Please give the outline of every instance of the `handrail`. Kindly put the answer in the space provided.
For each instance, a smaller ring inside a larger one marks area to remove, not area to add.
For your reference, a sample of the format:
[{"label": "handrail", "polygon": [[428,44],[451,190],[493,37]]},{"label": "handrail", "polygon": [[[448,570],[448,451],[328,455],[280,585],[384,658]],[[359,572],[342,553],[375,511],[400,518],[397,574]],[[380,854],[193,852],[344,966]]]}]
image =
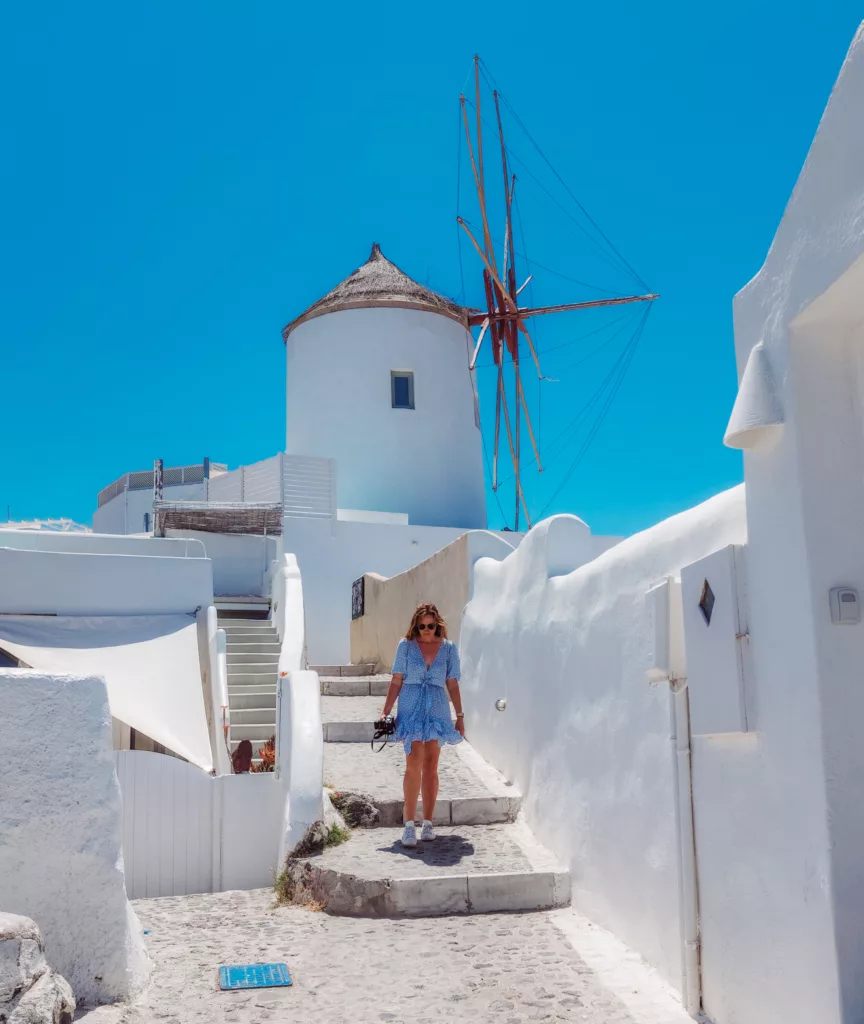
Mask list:
[{"label": "handrail", "polygon": [[206,628],[210,669],[209,673],[211,712],[212,716],[211,739],[213,750],[214,765],[217,775],[232,774],[230,750],[230,715],[227,680],[227,647],[225,630],[218,627],[217,610],[213,604],[206,609]]}]

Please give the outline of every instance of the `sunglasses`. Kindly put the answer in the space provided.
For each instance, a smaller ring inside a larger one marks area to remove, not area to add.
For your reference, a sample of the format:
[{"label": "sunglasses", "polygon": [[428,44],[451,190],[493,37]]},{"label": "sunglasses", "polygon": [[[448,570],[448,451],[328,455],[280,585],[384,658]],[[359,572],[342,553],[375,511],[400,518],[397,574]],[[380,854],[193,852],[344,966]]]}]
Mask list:
[{"label": "sunglasses", "polygon": [[437,624],[418,624],[417,628],[419,632],[420,631],[433,630],[437,630]]}]

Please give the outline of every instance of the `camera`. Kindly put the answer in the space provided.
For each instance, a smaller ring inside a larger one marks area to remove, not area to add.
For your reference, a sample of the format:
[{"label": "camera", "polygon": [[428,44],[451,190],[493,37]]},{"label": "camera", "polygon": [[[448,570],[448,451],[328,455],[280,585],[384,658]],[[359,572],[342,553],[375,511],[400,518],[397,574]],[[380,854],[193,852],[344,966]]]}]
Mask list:
[{"label": "camera", "polygon": [[371,744],[372,750],[375,751],[375,742],[379,740],[383,740],[377,752],[381,752],[387,744],[389,738],[395,733],[396,725],[396,719],[392,716],[388,715],[374,722],[374,735]]}]

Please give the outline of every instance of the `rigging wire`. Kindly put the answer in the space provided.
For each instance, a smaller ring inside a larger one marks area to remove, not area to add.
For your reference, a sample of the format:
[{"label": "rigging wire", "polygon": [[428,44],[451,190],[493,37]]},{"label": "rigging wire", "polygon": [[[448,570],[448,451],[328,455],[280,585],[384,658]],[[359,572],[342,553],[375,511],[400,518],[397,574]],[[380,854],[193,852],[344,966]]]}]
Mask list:
[{"label": "rigging wire", "polygon": [[[568,435],[576,434],[574,427],[578,428],[587,413],[591,411],[617,377],[623,365],[627,362],[633,341],[640,328],[640,324],[636,324],[636,326],[601,384],[577,416],[549,445],[549,451]],[[549,463],[558,458],[567,445],[565,440],[565,445],[554,455],[549,455]],[[644,318],[645,314],[641,313],[641,317],[634,317],[627,326],[633,324],[639,319]]]},{"label": "rigging wire", "polygon": [[[472,382],[474,390],[475,400],[477,402],[478,418],[478,422],[480,425],[481,443],[487,472],[490,483],[493,479],[491,464],[489,458],[485,434],[482,429],[479,396],[479,391],[476,385]],[[500,498],[498,494],[498,489],[494,489],[493,494],[500,514],[505,527],[508,521],[502,507]]]},{"label": "rigging wire", "polygon": [[[522,165],[528,175],[564,214],[595,249],[598,255],[613,268],[624,271],[638,284],[647,290],[648,286],[632,271],[620,257],[617,264],[609,252],[586,229],[579,221],[546,187],[531,170],[529,166],[509,145],[505,143],[505,150],[510,157]],[[497,133],[497,127],[481,114],[481,121]],[[476,113],[476,108],[472,101],[466,97],[466,102]]]},{"label": "rigging wire", "polygon": [[[543,356],[567,347],[608,330],[625,319],[631,322],[635,319],[636,313],[631,309],[612,320],[598,327],[577,336],[566,342],[538,351],[538,356]],[[495,366],[494,362],[478,364],[476,369],[487,369]],[[607,345],[608,341],[586,355],[586,359]],[[585,360],[580,361],[564,368],[565,371]],[[617,337],[620,331],[611,337]]]},{"label": "rigging wire", "polygon": [[[624,297],[626,293],[619,290],[597,286],[562,273],[546,266],[533,259],[529,260],[526,254],[514,249],[516,255],[526,260],[534,266],[563,279],[605,295],[610,294],[614,296]],[[463,217],[464,224],[479,231],[479,225]],[[489,235],[498,246],[503,244],[501,238],[495,235]],[[522,182],[521,178],[516,180]]]},{"label": "rigging wire", "polygon": [[[629,311],[606,324],[568,342],[540,351],[541,355],[563,348],[608,329],[625,320],[623,325],[598,346],[567,367],[564,372],[582,364],[608,346],[625,330],[638,320],[634,331],[602,383],[579,413],[552,441],[546,448],[542,448],[542,380],[538,378],[538,448],[544,459],[565,438],[578,431],[599,403],[599,412],[561,481],[537,518],[542,518],[571,478],[598,434],[622,385],[644,331],[651,308],[649,303],[644,310],[634,314]],[[524,168],[528,176],[578,230],[607,264],[624,271],[647,292],[648,286],[584,207],[552,164],[505,96],[501,93],[484,63],[480,60],[480,69],[487,86],[497,92],[515,122],[604,245],[568,210],[531,170],[524,160],[505,143],[505,153]],[[515,205],[523,251],[517,254],[524,260],[529,271],[535,266],[564,279],[596,291],[622,295],[575,279],[531,260],[527,255],[523,222],[517,199]],[[457,169],[457,217],[460,213],[461,201],[462,128],[460,117],[460,127]],[[465,288],[461,236],[457,226],[462,296],[464,302]],[[498,494],[499,489],[515,478],[514,474],[499,483],[495,493],[496,503],[503,522],[507,522]],[[491,479],[491,467],[485,437],[481,431],[481,439],[487,471]],[[556,461],[568,447],[566,441],[562,448],[549,457],[549,461]],[[530,302],[534,305],[534,285],[532,280],[529,286]],[[475,381],[474,385],[479,417],[479,396]],[[480,118],[489,128],[496,128],[484,117]],[[465,103],[476,111],[474,104],[465,97]],[[536,464],[539,459],[535,456],[527,464]]]},{"label": "rigging wire", "polygon": [[460,215],[461,199],[461,176],[462,154],[462,131],[461,110],[460,108],[458,126],[459,130],[458,137],[457,162],[457,188],[456,211],[457,218],[455,226],[456,230],[461,286],[460,296],[463,303],[466,301],[464,273],[462,249],[462,231],[459,226],[458,219]]},{"label": "rigging wire", "polygon": [[554,372],[564,374],[586,362],[599,352],[605,348],[628,327],[635,323],[638,318],[643,311],[639,310],[625,315],[628,321],[622,327],[599,345],[582,356],[574,362]]},{"label": "rigging wire", "polygon": [[[552,455],[552,451],[560,441],[570,434],[576,431],[613,381],[618,373],[633,343],[635,331],[621,352],[607,375],[591,397],[575,416],[556,436],[541,453],[546,461],[547,468],[557,459],[564,449]],[[501,486],[507,483],[514,477],[510,476],[501,482]],[[533,459],[528,462],[529,466],[535,463],[537,459]],[[648,317],[644,314],[643,319]]]},{"label": "rigging wire", "polygon": [[[521,215],[518,198],[513,189],[514,203],[524,254],[519,254],[525,261],[531,275],[529,279],[529,298],[533,308],[535,305],[533,273],[531,269],[533,264],[527,255],[527,248],[524,230],[524,222]],[[537,447],[539,451],[542,446],[542,384],[543,378],[538,373],[537,383],[538,426],[537,435]],[[539,355],[539,337],[537,329],[539,325],[535,322],[532,326],[538,347],[538,357]]]},{"label": "rigging wire", "polygon": [[602,410],[600,415],[561,482],[540,513],[541,519],[569,480],[584,457],[598,433],[619,390],[637,348],[652,308],[649,304],[634,334],[628,357]]},{"label": "rigging wire", "polygon": [[[554,456],[550,454],[549,461],[550,465],[564,453],[568,442],[574,435],[609,387],[613,385],[623,367],[628,364],[632,346],[639,330],[639,324],[619,353],[612,365],[611,369],[597,389],[574,420],[561,432],[549,446],[551,451],[560,440],[565,439],[561,448]],[[633,324],[638,317],[634,317]]]},{"label": "rigging wire", "polygon": [[481,70],[488,85],[496,91],[521,129],[562,186],[584,215],[621,261],[646,290],[649,290],[647,285],[611,241],[577,198],[532,136],[504,94],[498,89],[497,84],[482,59],[480,59]]}]

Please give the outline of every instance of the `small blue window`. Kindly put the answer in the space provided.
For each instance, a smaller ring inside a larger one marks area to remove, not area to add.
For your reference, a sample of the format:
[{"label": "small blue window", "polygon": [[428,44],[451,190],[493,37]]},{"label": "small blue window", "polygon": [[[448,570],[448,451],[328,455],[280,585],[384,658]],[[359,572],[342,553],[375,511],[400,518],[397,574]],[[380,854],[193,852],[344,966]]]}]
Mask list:
[{"label": "small blue window", "polygon": [[392,407],[400,409],[414,409],[414,376],[412,371],[391,371],[391,387]]}]

